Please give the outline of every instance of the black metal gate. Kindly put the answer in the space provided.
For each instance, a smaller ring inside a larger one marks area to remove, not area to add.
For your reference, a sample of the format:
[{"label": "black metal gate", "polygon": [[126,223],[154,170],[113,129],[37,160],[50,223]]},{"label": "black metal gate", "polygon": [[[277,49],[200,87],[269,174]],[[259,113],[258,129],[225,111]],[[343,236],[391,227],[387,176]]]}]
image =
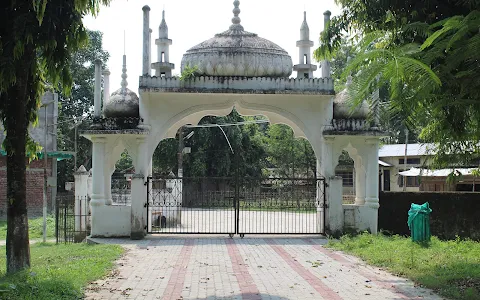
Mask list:
[{"label": "black metal gate", "polygon": [[321,224],[325,216],[321,212],[320,208],[325,205],[325,178],[270,178],[206,177],[184,177],[155,176],[147,178],[147,227],[149,233],[208,234],[238,234],[242,235],[247,234],[323,234]]}]

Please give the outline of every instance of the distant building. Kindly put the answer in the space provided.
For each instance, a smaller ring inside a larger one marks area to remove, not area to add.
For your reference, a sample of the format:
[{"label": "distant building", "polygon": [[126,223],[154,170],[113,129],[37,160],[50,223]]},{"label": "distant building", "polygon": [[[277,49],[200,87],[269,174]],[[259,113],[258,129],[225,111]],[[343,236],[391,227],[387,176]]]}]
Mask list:
[{"label": "distant building", "polygon": [[[384,145],[379,148],[379,191],[408,191],[412,192],[427,191],[463,191],[480,192],[480,179],[473,176],[472,171],[477,168],[470,166],[431,170],[427,169],[430,158],[434,153],[434,144],[407,144],[406,163],[405,162],[405,144],[393,144],[389,145]],[[340,162],[336,168],[336,176],[342,177],[343,181],[343,194],[344,202],[353,202],[355,193],[355,170],[353,164],[347,164]],[[447,178],[454,171],[458,179],[454,182],[448,182]],[[406,186],[404,190],[404,183]]]},{"label": "distant building", "polygon": [[[396,144],[394,145],[384,145],[379,149],[380,177],[380,186],[382,191],[403,191],[404,182],[406,182],[406,191],[480,191],[480,178],[475,178],[472,174],[473,166],[466,166],[451,168],[432,170],[427,169],[431,155],[435,153],[434,144],[407,144],[406,165],[405,162],[405,144]],[[456,182],[447,182],[447,177],[453,172],[458,175],[461,174]]]},{"label": "distant building", "polygon": [[[46,147],[48,160],[48,164],[46,168],[49,179],[48,180],[47,196],[48,202],[48,208],[51,212],[54,206],[54,200],[56,196],[57,168],[57,161],[63,159],[73,157],[72,153],[57,151],[57,138],[58,100],[57,94],[48,91],[42,98],[42,104],[52,103],[40,108],[38,112],[38,126],[29,128],[29,133],[33,139],[43,147],[45,146],[45,131],[47,127],[47,145]],[[43,199],[44,166],[43,154],[40,154],[40,158],[31,162],[27,166],[27,181],[26,185],[27,189],[27,207],[29,216],[38,216],[42,215]],[[0,218],[6,218],[7,202],[6,196],[7,178],[7,160],[5,150],[0,150]],[[5,138],[5,133],[2,125],[0,122],[0,146]],[[45,109],[47,112],[47,126],[45,126]]]}]

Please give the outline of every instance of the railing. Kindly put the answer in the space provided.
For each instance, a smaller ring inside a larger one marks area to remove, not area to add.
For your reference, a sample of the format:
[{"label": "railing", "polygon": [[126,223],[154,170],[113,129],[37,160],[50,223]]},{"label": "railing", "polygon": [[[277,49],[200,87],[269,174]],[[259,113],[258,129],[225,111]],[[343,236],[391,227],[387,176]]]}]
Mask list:
[{"label": "railing", "polygon": [[112,176],[111,181],[111,193],[113,205],[119,205],[126,206],[131,205],[131,188],[130,181],[123,175],[119,175],[117,176]]},{"label": "railing", "polygon": [[55,227],[56,241],[58,243],[77,243],[86,241],[86,237],[90,234],[90,220],[89,197],[76,198],[73,194],[71,195],[64,195],[56,197],[56,209],[55,213],[56,223]]},{"label": "railing", "polygon": [[253,90],[263,91],[267,90],[276,91],[283,91],[303,93],[304,92],[314,92],[322,94],[333,94],[334,90],[333,79],[329,78],[317,78],[305,79],[283,78],[255,77],[234,77],[212,76],[198,76],[186,81],[182,81],[178,78],[174,77],[169,78],[163,77],[158,77],[142,76],[139,83],[140,89],[155,89],[176,90],[180,89],[201,91],[202,90],[208,91],[217,90]]}]

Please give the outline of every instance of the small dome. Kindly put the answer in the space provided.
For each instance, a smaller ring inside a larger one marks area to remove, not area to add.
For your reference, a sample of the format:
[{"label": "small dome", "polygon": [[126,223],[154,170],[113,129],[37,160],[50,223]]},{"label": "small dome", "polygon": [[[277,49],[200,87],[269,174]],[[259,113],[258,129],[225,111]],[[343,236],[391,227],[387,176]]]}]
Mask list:
[{"label": "small dome", "polygon": [[334,119],[347,119],[351,118],[356,119],[363,119],[367,118],[369,111],[368,105],[365,100],[361,106],[357,108],[351,113],[351,107],[348,102],[348,92],[346,88],[336,95],[333,104],[333,110],[334,110],[333,114]]},{"label": "small dome", "polygon": [[111,118],[126,117],[139,117],[139,98],[136,93],[127,88],[125,90],[124,94],[121,88],[116,91],[112,93],[109,99],[104,107],[104,113],[105,117]]},{"label": "small dome", "polygon": [[227,31],[216,35],[212,38],[197,45],[188,50],[184,55],[182,61],[182,71],[186,66],[193,67],[197,66],[199,75],[214,76],[265,77],[287,77],[291,75],[293,66],[291,58],[286,51],[276,44],[253,33],[246,32],[240,22],[239,13],[240,15],[239,1],[234,1],[234,14],[233,23]]}]

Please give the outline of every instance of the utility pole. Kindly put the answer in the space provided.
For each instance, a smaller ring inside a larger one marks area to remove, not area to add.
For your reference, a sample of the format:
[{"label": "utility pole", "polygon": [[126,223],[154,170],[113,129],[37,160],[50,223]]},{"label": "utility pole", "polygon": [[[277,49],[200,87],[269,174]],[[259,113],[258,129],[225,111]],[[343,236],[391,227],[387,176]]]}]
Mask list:
[{"label": "utility pole", "polygon": [[74,153],[75,151],[74,160],[74,172],[77,172],[77,134],[78,126],[76,123],[75,127],[75,131],[74,146]]},{"label": "utility pole", "polygon": [[43,194],[43,242],[46,242],[47,228],[47,193],[48,175],[47,171],[48,163],[47,151],[48,123],[47,107],[51,104],[56,102],[52,101],[50,102],[45,103],[41,106],[44,108],[45,112],[44,117],[45,117],[44,132],[44,146],[43,150],[44,162],[44,171]]}]

